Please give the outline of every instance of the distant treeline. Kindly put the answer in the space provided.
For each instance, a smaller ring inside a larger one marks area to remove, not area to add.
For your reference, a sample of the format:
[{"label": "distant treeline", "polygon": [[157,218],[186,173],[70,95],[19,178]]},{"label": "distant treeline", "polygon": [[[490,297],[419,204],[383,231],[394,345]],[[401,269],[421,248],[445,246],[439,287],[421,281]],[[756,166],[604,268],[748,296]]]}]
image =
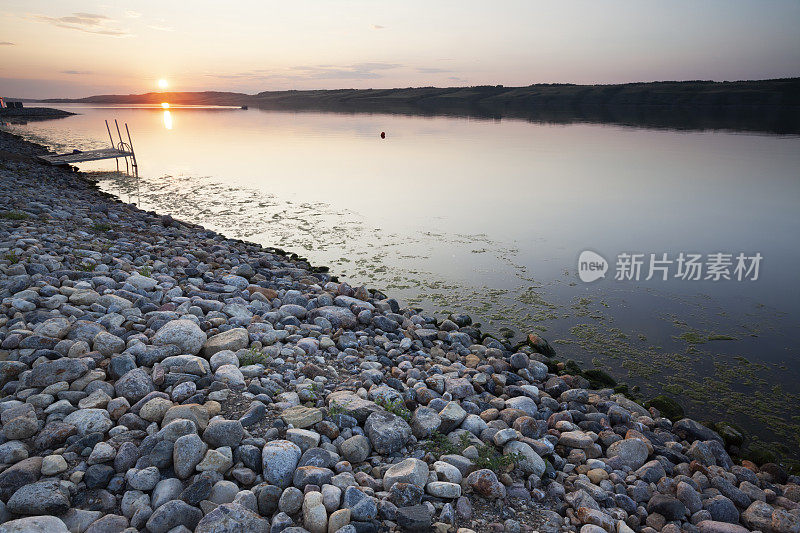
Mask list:
[{"label": "distant treeline", "polygon": [[336,111],[468,116],[491,118],[509,117],[548,122],[606,122],[654,127],[701,129],[739,129],[780,133],[800,133],[800,78],[727,82],[696,81],[635,83],[610,85],[539,84],[524,87],[482,86],[441,88],[431,87],[384,89],[358,89],[262,92],[254,95],[228,92],[176,92],[133,95],[103,95],[74,100],[56,99],[47,102],[110,103],[161,103],[207,105],[245,105],[268,109]]}]

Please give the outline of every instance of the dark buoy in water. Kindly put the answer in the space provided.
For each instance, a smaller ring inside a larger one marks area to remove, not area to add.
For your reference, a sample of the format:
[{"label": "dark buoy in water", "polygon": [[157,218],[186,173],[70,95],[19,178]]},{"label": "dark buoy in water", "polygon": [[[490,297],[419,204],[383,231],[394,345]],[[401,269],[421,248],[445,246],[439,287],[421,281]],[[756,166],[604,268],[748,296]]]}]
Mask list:
[{"label": "dark buoy in water", "polygon": [[383,140],[384,138],[385,140],[386,136],[385,132],[381,132],[380,136]]}]

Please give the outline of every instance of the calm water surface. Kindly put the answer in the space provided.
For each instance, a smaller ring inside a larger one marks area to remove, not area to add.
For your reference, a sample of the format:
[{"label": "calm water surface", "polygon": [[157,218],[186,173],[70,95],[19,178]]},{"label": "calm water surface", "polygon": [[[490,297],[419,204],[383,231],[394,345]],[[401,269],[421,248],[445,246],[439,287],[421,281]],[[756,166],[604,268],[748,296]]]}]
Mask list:
[{"label": "calm water surface", "polygon": [[[800,423],[795,416],[800,408],[798,248],[800,229],[800,138],[725,132],[681,132],[583,124],[565,125],[436,117],[267,111],[224,108],[171,108],[61,106],[81,114],[63,119],[5,127],[58,150],[102,148],[108,144],[103,118],[129,123],[140,166],[140,183],[112,173],[114,162],[87,163],[81,169],[94,172],[103,189],[144,207],[199,223],[231,236],[283,248],[325,265],[353,284],[367,284],[434,313],[467,312],[486,329],[518,338],[535,330],[551,341],[561,358],[604,369],[620,381],[641,386],[643,398],[666,391],[698,418],[724,417],[765,439],[793,447],[800,443]],[[762,254],[758,281],[645,281],[646,262],[640,282],[614,280],[616,257],[624,252],[677,256],[678,252]],[[605,278],[586,285],[577,276],[578,255],[589,248],[611,263]]]}]

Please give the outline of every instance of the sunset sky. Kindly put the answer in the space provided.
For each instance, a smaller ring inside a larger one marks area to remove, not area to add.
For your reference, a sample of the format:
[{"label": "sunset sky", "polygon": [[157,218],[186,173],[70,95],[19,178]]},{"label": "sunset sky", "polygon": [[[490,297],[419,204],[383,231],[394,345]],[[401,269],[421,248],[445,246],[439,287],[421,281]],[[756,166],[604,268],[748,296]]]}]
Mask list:
[{"label": "sunset sky", "polygon": [[268,90],[328,88],[373,88],[491,84],[522,85],[544,82],[609,83],[637,81],[700,79],[727,80],[800,76],[800,3],[796,0],[767,0],[651,1],[647,0],[569,1],[345,1],[250,1],[230,2],[150,0],[120,2],[5,0],[0,5],[0,95],[22,97],[85,96],[104,93],[140,93],[157,89],[157,80],[166,79],[174,91],[225,90],[253,93]]}]

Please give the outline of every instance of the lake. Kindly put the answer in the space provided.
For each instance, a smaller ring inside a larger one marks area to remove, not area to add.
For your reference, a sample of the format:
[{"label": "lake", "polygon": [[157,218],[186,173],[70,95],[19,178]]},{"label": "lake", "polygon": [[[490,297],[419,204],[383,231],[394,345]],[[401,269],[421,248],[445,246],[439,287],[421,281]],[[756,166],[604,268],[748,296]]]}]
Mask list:
[{"label": "lake", "polygon": [[[800,141],[798,137],[723,131],[677,131],[585,123],[561,124],[451,117],[266,111],[256,109],[63,105],[78,116],[4,127],[57,150],[104,148],[109,144],[103,118],[128,123],[139,164],[139,181],[114,173],[114,162],[82,163],[105,190],[150,209],[209,227],[228,235],[297,253],[354,285],[364,284],[443,317],[452,312],[466,312],[487,331],[519,340],[536,331],[551,342],[561,360],[605,370],[617,380],[640,388],[642,400],[663,392],[679,401],[688,413],[701,420],[728,419],[763,441],[776,442],[792,452],[800,443],[800,369],[798,365],[800,299],[797,236],[800,232]],[[581,272],[589,276],[606,261],[605,277],[587,284],[578,277],[579,257],[586,250],[599,254]],[[699,254],[700,280],[679,277],[679,254]],[[651,253],[660,261],[648,280]]]}]

